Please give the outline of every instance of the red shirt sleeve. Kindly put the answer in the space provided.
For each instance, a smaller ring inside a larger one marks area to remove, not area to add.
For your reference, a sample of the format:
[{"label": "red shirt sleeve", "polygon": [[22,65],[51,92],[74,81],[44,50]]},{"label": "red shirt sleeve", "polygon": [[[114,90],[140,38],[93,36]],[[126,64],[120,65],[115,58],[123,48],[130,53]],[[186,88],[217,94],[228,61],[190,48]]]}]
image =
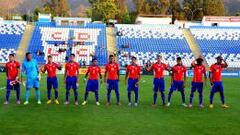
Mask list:
[{"label": "red shirt sleeve", "polygon": [[119,64],[115,64],[117,65],[117,70],[120,70],[120,68]]},{"label": "red shirt sleeve", "polygon": [[141,72],[141,68],[142,67],[138,66],[138,71],[139,75]]},{"label": "red shirt sleeve", "polygon": [[101,73],[101,69],[102,68],[98,67],[99,69],[99,73]]},{"label": "red shirt sleeve", "polygon": [[105,67],[105,71],[108,71],[108,64],[106,64]]},{"label": "red shirt sleeve", "polygon": [[214,69],[213,70],[214,66],[215,65],[211,65],[209,72],[212,72]]},{"label": "red shirt sleeve", "polygon": [[5,66],[6,69],[8,69],[8,63],[6,63]]},{"label": "red shirt sleeve", "polygon": [[130,66],[127,66],[126,71],[127,72],[129,72]]},{"label": "red shirt sleeve", "polygon": [[203,66],[203,73],[206,73],[206,68],[207,67]]}]

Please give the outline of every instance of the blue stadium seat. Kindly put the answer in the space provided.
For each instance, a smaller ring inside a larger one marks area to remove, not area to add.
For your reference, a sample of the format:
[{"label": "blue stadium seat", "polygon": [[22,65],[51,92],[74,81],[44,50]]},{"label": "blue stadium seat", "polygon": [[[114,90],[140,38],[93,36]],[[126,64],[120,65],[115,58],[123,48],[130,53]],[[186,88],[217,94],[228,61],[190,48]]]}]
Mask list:
[{"label": "blue stadium seat", "polygon": [[116,41],[117,47],[120,53],[119,57],[119,61],[122,67],[123,66],[130,63],[130,56],[135,56],[138,58],[138,62],[141,66],[148,62],[148,61],[153,62],[155,61],[157,54],[159,54],[163,57],[163,61],[167,63],[171,66],[176,65],[176,57],[181,56],[183,59],[183,64],[189,67],[194,57],[181,30],[175,25],[116,25],[116,33],[118,33]]}]

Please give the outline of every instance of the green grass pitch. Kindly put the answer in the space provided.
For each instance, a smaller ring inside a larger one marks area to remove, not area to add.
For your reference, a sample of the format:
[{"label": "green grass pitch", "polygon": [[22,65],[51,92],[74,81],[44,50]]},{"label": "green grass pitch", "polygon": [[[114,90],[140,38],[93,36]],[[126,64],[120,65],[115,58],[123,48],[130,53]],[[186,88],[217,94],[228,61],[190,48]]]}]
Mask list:
[{"label": "green grass pitch", "polygon": [[[214,99],[215,108],[211,110],[207,106],[209,102],[209,86],[205,87],[204,98],[205,108],[200,110],[197,106],[199,96],[195,95],[194,102],[195,107],[191,109],[180,107],[180,93],[174,92],[172,106],[168,108],[160,106],[161,103],[160,96],[158,96],[158,106],[155,108],[151,107],[152,101],[152,76],[143,76],[140,85],[140,103],[138,107],[127,107],[127,92],[122,76],[120,83],[121,98],[122,106],[119,107],[114,104],[116,102],[114,92],[112,94],[112,104],[109,108],[105,105],[106,101],[106,85],[102,83],[100,90],[100,98],[101,106],[96,106],[95,103],[94,94],[90,94],[89,98],[89,102],[87,106],[77,106],[73,105],[73,94],[71,91],[71,105],[63,105],[65,94],[64,84],[62,76],[59,76],[60,92],[61,105],[50,104],[52,105],[46,105],[47,96],[46,95],[46,77],[43,77],[41,81],[41,91],[42,105],[37,105],[35,99],[35,93],[33,89],[31,93],[30,105],[26,106],[22,105],[17,105],[14,103],[15,99],[15,92],[11,92],[11,102],[9,106],[3,105],[5,98],[5,90],[0,90],[0,135],[78,135],[147,135],[216,135],[240,135],[240,90],[239,85],[240,79],[236,78],[224,78],[226,102],[230,107],[229,109],[222,109],[220,106],[220,101],[219,94],[215,95],[215,101]],[[83,101],[84,88],[83,77],[81,76],[81,84],[79,89],[80,103]],[[186,90],[187,102],[189,101],[189,95],[191,78],[188,78],[187,86]],[[5,74],[0,74],[0,87],[5,86]],[[166,76],[166,96],[169,88],[170,78]],[[22,87],[21,92],[21,98],[23,99],[26,90]]]}]

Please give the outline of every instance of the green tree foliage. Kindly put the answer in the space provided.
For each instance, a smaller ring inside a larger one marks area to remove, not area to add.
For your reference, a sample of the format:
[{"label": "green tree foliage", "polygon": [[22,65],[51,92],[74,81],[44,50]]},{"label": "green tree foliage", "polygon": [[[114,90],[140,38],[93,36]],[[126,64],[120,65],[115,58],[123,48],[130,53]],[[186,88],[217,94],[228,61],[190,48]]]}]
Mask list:
[{"label": "green tree foliage", "polygon": [[225,14],[225,9],[224,4],[222,0],[203,0],[203,7],[204,15],[219,16],[224,16]]},{"label": "green tree foliage", "polygon": [[239,12],[235,12],[237,13],[234,15],[239,16],[240,16],[240,11],[237,11]]},{"label": "green tree foliage", "polygon": [[166,14],[168,10],[170,5],[169,0],[133,0],[134,3],[136,8],[136,12],[139,14]]},{"label": "green tree foliage", "polygon": [[53,15],[51,16],[57,16],[66,17],[71,15],[71,14],[68,2],[67,0],[43,0],[44,4],[43,7],[42,7],[39,9],[36,10],[39,11],[42,13],[49,13]]},{"label": "green tree foliage", "polygon": [[91,7],[88,12],[88,14],[91,13],[91,16],[93,20],[101,20],[105,22],[108,22],[109,19],[115,19],[115,18],[119,11],[117,6],[115,2],[115,0],[98,0],[94,1],[90,1],[90,3],[92,3]]},{"label": "green tree foliage", "polygon": [[201,20],[203,16],[203,4],[202,0],[184,0],[183,2],[185,14],[187,20]]},{"label": "green tree foliage", "polygon": [[184,18],[184,13],[178,0],[170,0],[170,2],[169,13],[167,13],[172,15],[172,22],[173,24],[176,19],[183,20]]}]

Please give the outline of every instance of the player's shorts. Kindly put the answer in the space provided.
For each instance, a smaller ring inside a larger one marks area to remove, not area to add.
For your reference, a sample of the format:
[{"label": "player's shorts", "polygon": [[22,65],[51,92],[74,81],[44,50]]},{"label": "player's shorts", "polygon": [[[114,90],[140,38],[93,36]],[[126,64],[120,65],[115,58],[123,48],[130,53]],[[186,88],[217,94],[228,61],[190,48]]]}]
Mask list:
[{"label": "player's shorts", "polygon": [[118,80],[112,80],[108,79],[107,82],[108,85],[107,88],[108,91],[112,90],[119,91],[119,87]]},{"label": "player's shorts", "polygon": [[56,89],[58,89],[58,81],[57,77],[47,77],[47,89],[50,90],[53,88]]},{"label": "player's shorts", "polygon": [[153,84],[154,86],[153,90],[155,91],[153,92],[158,92],[158,91],[162,92],[166,89],[165,88],[164,78],[154,78]]},{"label": "player's shorts", "polygon": [[203,91],[203,82],[192,82],[191,92],[196,92],[196,90],[200,93],[204,92]]},{"label": "player's shorts", "polygon": [[74,77],[67,76],[66,79],[66,89],[69,90],[72,88],[72,89],[76,90],[77,88],[77,76],[72,76]]},{"label": "player's shorts", "polygon": [[222,82],[213,82],[213,84],[211,90],[213,92],[223,92],[224,90]]},{"label": "player's shorts", "polygon": [[138,91],[138,86],[136,85],[138,81],[138,79],[134,79],[130,78],[128,80],[128,90],[129,92],[134,91]]},{"label": "player's shorts", "polygon": [[37,77],[35,78],[27,78],[26,85],[26,86],[28,89],[35,88],[39,88],[40,84],[39,82],[39,78]]},{"label": "player's shorts", "polygon": [[184,82],[182,81],[173,81],[173,84],[171,86],[170,91],[174,91],[178,90],[179,91],[184,91]]},{"label": "player's shorts", "polygon": [[98,91],[99,87],[99,83],[98,80],[88,80],[86,88],[86,92],[94,92]]},{"label": "player's shorts", "polygon": [[7,79],[7,84],[6,89],[9,90],[17,90],[15,91],[20,90],[20,85],[21,84],[17,83],[14,85],[12,85],[10,84],[11,80]]}]

